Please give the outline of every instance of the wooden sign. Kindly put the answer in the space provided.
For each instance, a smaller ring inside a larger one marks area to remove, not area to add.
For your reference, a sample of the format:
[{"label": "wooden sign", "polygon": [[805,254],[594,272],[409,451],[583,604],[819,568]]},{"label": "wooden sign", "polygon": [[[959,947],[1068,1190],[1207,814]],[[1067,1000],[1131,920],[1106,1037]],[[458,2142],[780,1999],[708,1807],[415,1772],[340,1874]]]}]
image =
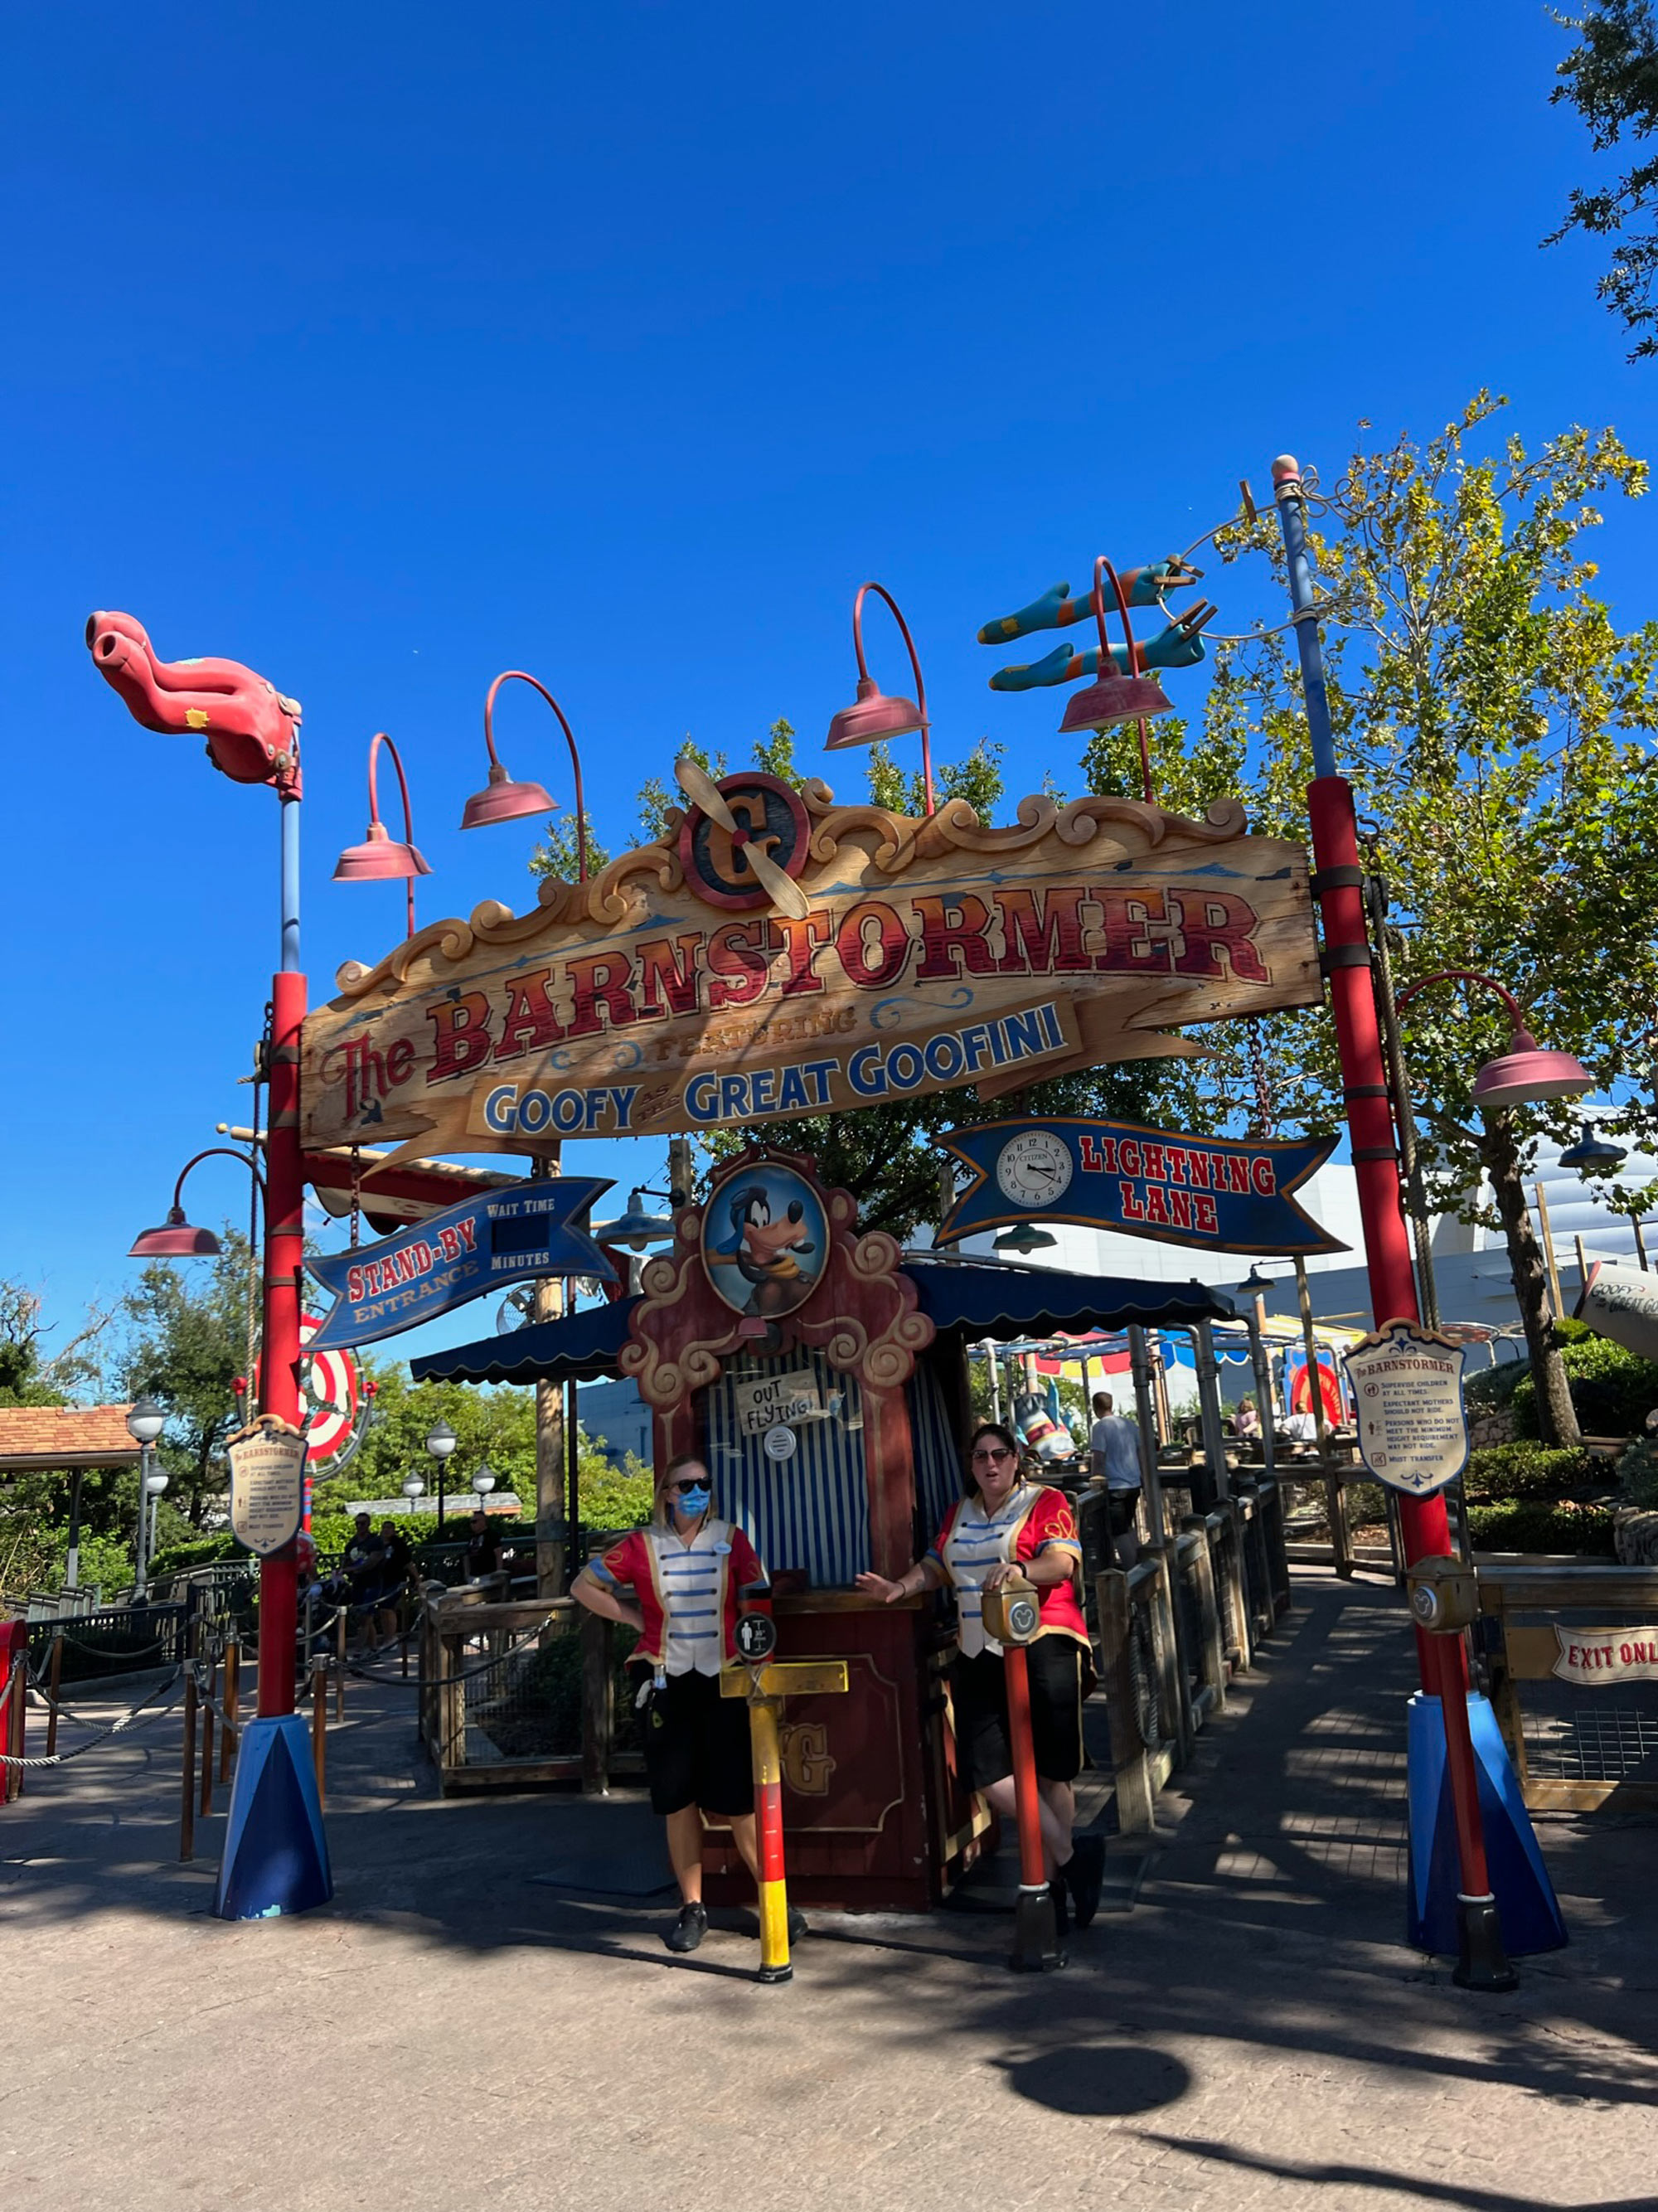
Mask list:
[{"label": "wooden sign", "polygon": [[805,914],[782,913],[741,866],[742,838],[715,832],[698,809],[671,816],[660,840],[622,856],[586,884],[546,880],[535,908],[520,915],[494,902],[421,931],[372,968],[343,967],[338,995],[305,1022],[301,1126],[307,1150],[395,1137],[399,1148],[365,1174],[446,1150],[534,1152],[552,1139],[690,1131],[829,1112],[969,1085],[993,1096],[1073,1068],[1193,1051],[1171,1028],[1317,1001],[1321,994],[1303,848],[1248,834],[1242,805],[1224,800],[1197,823],[1128,799],[1023,799],[1015,827],[987,830],[963,800],[915,821],[868,805],[841,806],[815,781],[798,794],[752,770],[720,781],[733,818],[761,823],[770,857],[803,895]]},{"label": "wooden sign", "polygon": [[796,1372],[735,1382],[732,1386],[732,1401],[738,1432],[744,1436],[762,1436],[777,1425],[821,1416],[824,1409],[815,1371],[809,1368]]},{"label": "wooden sign", "polygon": [[1581,1686],[1612,1687],[1635,1681],[1658,1680],[1658,1628],[1567,1628],[1553,1625],[1559,1651],[1551,1671],[1555,1677]]},{"label": "wooden sign", "polygon": [[307,1443],[304,1433],[273,1415],[262,1415],[227,1447],[230,1474],[231,1526],[235,1538],[258,1556],[266,1557],[280,1550],[299,1533],[302,1511]]},{"label": "wooden sign", "polygon": [[1467,1354],[1461,1342],[1401,1318],[1361,1340],[1343,1358],[1355,1403],[1360,1455],[1368,1470],[1392,1487],[1419,1496],[1439,1490],[1463,1471],[1470,1443],[1461,1381]]}]

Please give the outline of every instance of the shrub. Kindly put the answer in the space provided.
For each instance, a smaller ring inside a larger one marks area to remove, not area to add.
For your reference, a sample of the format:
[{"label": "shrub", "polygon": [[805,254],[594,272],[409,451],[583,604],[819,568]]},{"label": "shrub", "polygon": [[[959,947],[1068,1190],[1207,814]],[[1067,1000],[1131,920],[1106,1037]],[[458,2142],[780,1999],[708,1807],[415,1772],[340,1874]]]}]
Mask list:
[{"label": "shrub", "polygon": [[1465,1377],[1464,1397],[1469,1407],[1480,1411],[1496,1411],[1509,1406],[1521,1383],[1529,1379],[1529,1361],[1522,1358],[1480,1369]]},{"label": "shrub", "polygon": [[1643,1437],[1630,1447],[1617,1462],[1617,1471],[1626,1502],[1643,1510],[1658,1509],[1658,1437]]},{"label": "shrub", "polygon": [[1467,1508],[1470,1538],[1477,1551],[1611,1555],[1612,1551],[1612,1515],[1609,1507],[1563,1503],[1517,1502]]},{"label": "shrub", "polygon": [[[1570,1328],[1559,1349],[1580,1424],[1588,1433],[1605,1436],[1631,1435],[1642,1428],[1647,1412],[1658,1404],[1658,1364],[1645,1360],[1619,1345],[1573,1324],[1556,1323],[1557,1335]],[[1534,1384],[1527,1364],[1510,1399],[1521,1433],[1534,1436],[1538,1433]]]},{"label": "shrub", "polygon": [[151,1562],[151,1574],[159,1576],[247,1554],[228,1530],[207,1536],[196,1538],[158,1549]]},{"label": "shrub", "polygon": [[1552,1449],[1530,1441],[1486,1447],[1471,1452],[1463,1480],[1465,1492],[1471,1501],[1485,1502],[1557,1498],[1595,1479],[1594,1462],[1587,1451],[1573,1449]]}]

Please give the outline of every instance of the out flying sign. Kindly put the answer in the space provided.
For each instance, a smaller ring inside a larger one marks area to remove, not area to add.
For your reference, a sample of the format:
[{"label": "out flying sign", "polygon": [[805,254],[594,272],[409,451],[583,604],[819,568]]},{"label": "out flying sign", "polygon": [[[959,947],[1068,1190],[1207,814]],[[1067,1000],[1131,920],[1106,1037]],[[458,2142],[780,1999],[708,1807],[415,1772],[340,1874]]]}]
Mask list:
[{"label": "out flying sign", "polygon": [[973,1175],[938,1234],[941,1244],[982,1230],[1032,1219],[1054,1220],[1222,1251],[1262,1255],[1321,1253],[1348,1249],[1309,1217],[1291,1195],[1331,1155],[1333,1138],[1277,1141],[1197,1138],[1127,1123],[1069,1117],[1002,1121],[948,1133],[938,1139]]},{"label": "out flying sign", "polygon": [[484,1192],[367,1248],[309,1260],[307,1265],[337,1301],[306,1346],[308,1352],[366,1342],[401,1332],[499,1287],[531,1277],[580,1273],[614,1281],[611,1264],[585,1229],[571,1224],[612,1184],[610,1179],[551,1178]]}]

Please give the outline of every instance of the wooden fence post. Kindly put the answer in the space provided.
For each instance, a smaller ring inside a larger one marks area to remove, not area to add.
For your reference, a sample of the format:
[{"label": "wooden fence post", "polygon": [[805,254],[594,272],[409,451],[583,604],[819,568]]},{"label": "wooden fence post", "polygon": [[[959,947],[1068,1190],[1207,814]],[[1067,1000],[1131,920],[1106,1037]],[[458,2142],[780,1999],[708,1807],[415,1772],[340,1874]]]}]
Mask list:
[{"label": "wooden fence post", "polygon": [[1181,1524],[1199,1537],[1193,1556],[1199,1619],[1199,1671],[1205,1689],[1210,1692],[1217,1706],[1225,1702],[1227,1672],[1206,1522],[1203,1516],[1193,1516]]},{"label": "wooden fence post", "polygon": [[179,1860],[185,1863],[192,1858],[194,1840],[197,1689],[193,1668],[186,1662],[183,1723],[182,1775]]},{"label": "wooden fence post", "polygon": [[312,1710],[311,1723],[313,1760],[319,1808],[325,1804],[327,1702],[327,1663],[319,1656],[314,1663],[312,1678]]},{"label": "wooden fence post", "polygon": [[610,1625],[597,1614],[583,1610],[580,1626],[582,1673],[582,1785],[584,1791],[608,1794],[614,1726]]},{"label": "wooden fence post", "polygon": [[61,1676],[63,1659],[64,1633],[60,1625],[53,1637],[48,1678],[49,1711],[46,1754],[49,1757],[56,1754],[58,1726]]},{"label": "wooden fence post", "polygon": [[222,1700],[225,1725],[222,1739],[219,1780],[222,1783],[229,1780],[231,1759],[238,1746],[240,1714],[239,1692],[240,1662],[240,1641],[233,1629],[225,1646],[223,1687]]},{"label": "wooden fence post", "polygon": [[1191,1756],[1194,1735],[1190,1708],[1189,1679],[1180,1654],[1176,1601],[1172,1577],[1173,1547],[1165,1543],[1145,1554],[1156,1567],[1156,1581],[1151,1597],[1151,1620],[1160,1731],[1176,1748],[1177,1763],[1183,1765]]},{"label": "wooden fence post", "polygon": [[199,1814],[204,1819],[211,1814],[214,1772],[216,1717],[214,1709],[218,1686],[218,1666],[216,1654],[210,1659],[209,1678],[202,1719],[201,1765]]},{"label": "wooden fence post", "polygon": [[[8,1676],[6,1747],[9,1759],[21,1762],[26,1752],[27,1646],[22,1646],[15,1653]],[[15,1802],[23,1792],[24,1771],[21,1764],[9,1764],[5,1770],[5,1802]]]},{"label": "wooden fence post", "polygon": [[1096,1576],[1096,1587],[1115,1788],[1118,1825],[1123,1833],[1155,1829],[1155,1795],[1134,1689],[1130,1648],[1132,1601],[1127,1574],[1114,1568]]}]

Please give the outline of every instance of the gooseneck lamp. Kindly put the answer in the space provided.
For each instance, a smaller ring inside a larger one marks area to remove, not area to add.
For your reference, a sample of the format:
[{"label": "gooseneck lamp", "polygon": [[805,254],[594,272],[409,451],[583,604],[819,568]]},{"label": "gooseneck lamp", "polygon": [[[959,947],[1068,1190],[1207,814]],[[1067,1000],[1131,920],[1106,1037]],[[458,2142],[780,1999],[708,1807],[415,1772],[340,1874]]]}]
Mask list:
[{"label": "gooseneck lamp", "polygon": [[[372,738],[368,755],[369,821],[364,842],[343,850],[332,874],[336,882],[407,878],[407,936],[413,937],[416,926],[414,878],[431,873],[430,866],[413,842],[410,793],[398,749],[386,733],[380,731]],[[392,841],[379,815],[377,795],[377,757],[382,744],[389,750],[397,773],[404,817],[404,838],[401,841]]]},{"label": "gooseneck lamp", "polygon": [[[926,811],[930,816],[936,811],[924,680],[912,634],[891,593],[872,580],[860,586],[854,601],[853,628],[858,672],[855,702],[834,714],[824,743],[829,750],[873,744],[918,732],[920,735]],[[910,659],[916,687],[916,700],[883,694],[869,672],[862,636],[862,614],[865,596],[873,590],[888,606],[898,625]]]},{"label": "gooseneck lamp", "polygon": [[182,1206],[181,1196],[185,1181],[195,1166],[206,1158],[222,1156],[236,1159],[249,1169],[263,1198],[266,1186],[255,1159],[232,1147],[217,1146],[204,1149],[185,1163],[176,1181],[173,1200],[164,1224],[143,1231],[129,1249],[128,1257],[176,1258],[217,1255],[222,1249],[219,1240],[210,1231],[189,1224]]},{"label": "gooseneck lamp", "polygon": [[586,821],[582,777],[579,754],[569,723],[557,701],[540,681],[524,671],[508,670],[497,676],[489,687],[484,707],[484,732],[490,763],[486,787],[468,799],[463,810],[462,830],[556,811],[556,804],[541,782],[513,779],[497,755],[493,733],[493,711],[501,687],[510,679],[528,683],[546,702],[556,716],[568,744],[573,768],[579,880],[586,880]]}]

